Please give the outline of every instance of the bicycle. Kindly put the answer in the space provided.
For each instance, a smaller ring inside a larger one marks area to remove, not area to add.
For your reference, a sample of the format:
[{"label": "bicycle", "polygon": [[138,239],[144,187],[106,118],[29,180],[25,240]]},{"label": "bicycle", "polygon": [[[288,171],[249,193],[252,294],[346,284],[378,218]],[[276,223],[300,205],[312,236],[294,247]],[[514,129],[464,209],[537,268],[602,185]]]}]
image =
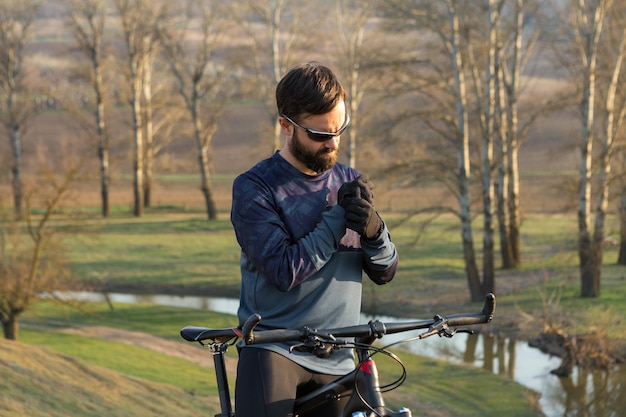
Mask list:
[{"label": "bicycle", "polygon": [[[438,335],[449,338],[460,332],[473,333],[472,329],[457,329],[457,327],[488,323],[494,318],[496,299],[494,294],[490,293],[485,296],[485,302],[481,311],[476,313],[459,313],[446,316],[435,315],[433,319],[404,322],[381,322],[377,320],[370,321],[366,324],[330,329],[313,329],[306,327],[298,329],[282,329],[253,331],[262,319],[258,314],[252,315],[241,328],[211,328],[192,326],[185,326],[180,332],[183,339],[192,342],[198,342],[203,346],[209,348],[213,355],[221,410],[215,417],[236,417],[232,408],[224,358],[227,349],[241,339],[246,345],[275,342],[300,342],[294,348],[307,351],[322,357],[337,348],[352,348],[356,350],[358,364],[354,370],[330,383],[323,386],[308,394],[296,399],[294,410],[294,416],[314,409],[327,401],[332,401],[342,396],[351,395],[341,417],[359,416],[372,417],[411,417],[411,410],[403,407],[396,412],[385,406],[382,393],[399,387],[406,378],[406,370],[400,359],[386,349],[396,344]],[[402,366],[402,374],[396,381],[383,387],[380,386],[376,365],[372,357],[376,353],[383,353],[393,358]],[[380,348],[372,345],[377,339],[381,339],[384,335],[411,331],[419,329],[428,329],[419,335]],[[354,342],[343,340],[343,338],[354,338]]]}]

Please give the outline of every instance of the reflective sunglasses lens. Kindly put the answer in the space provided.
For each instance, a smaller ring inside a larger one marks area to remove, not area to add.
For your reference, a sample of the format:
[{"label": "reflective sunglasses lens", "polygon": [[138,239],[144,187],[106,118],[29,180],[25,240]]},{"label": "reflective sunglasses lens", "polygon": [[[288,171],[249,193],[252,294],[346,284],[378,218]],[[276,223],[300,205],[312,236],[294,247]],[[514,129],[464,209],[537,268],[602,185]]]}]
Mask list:
[{"label": "reflective sunglasses lens", "polygon": [[310,139],[317,142],[324,142],[338,135],[333,134],[329,134],[319,133],[312,132],[307,130],[307,134],[309,138]]}]

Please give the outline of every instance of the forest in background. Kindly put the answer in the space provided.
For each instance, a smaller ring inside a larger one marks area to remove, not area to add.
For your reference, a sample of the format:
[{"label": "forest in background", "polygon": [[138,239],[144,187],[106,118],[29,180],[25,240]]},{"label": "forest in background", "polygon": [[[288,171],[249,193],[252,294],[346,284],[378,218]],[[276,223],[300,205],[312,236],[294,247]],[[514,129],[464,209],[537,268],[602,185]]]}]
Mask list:
[{"label": "forest in background", "polygon": [[[524,212],[578,214],[582,296],[598,297],[605,231],[604,218],[612,213],[626,217],[623,201],[621,129],[626,106],[620,81],[625,33],[621,5],[605,0],[581,2],[570,8],[564,2],[502,1],[488,0],[471,9],[458,1],[314,1],[304,2],[210,1],[170,2],[138,0],[30,1],[3,4],[4,24],[3,121],[9,143],[2,143],[2,167],[8,167],[3,196],[12,192],[16,214],[22,214],[22,200],[56,174],[71,180],[75,198],[59,199],[59,207],[97,201],[100,194],[103,216],[109,216],[111,205],[128,205],[137,217],[156,203],[187,208],[203,200],[209,220],[228,209],[229,184],[234,176],[281,145],[273,102],[273,87],[288,68],[302,61],[319,60],[335,69],[344,83],[353,124],[344,136],[343,161],[370,175],[377,183],[377,208],[414,214],[455,214],[459,219],[469,287],[474,301],[493,288],[497,250],[504,268],[515,268],[521,261],[519,238]],[[477,258],[473,228],[478,217],[482,223],[482,255]],[[622,227],[619,239],[626,253],[626,227]],[[196,201],[186,200],[196,188],[202,190]],[[570,19],[560,26],[554,18],[566,14]]]}]

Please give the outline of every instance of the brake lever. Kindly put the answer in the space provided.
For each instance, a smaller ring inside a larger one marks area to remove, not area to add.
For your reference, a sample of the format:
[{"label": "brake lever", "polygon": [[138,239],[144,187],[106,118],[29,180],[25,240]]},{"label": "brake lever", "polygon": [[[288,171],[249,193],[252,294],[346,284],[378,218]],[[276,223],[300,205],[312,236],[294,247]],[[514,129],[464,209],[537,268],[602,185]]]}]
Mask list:
[{"label": "brake lever", "polygon": [[450,330],[445,319],[439,315],[434,316],[435,323],[432,324],[427,331],[419,335],[419,338],[422,339],[432,336],[436,334],[441,337],[451,338],[457,333],[465,333],[472,334],[475,332],[471,329],[454,329]]},{"label": "brake lever", "polygon": [[319,332],[315,329],[305,327],[305,333],[304,340],[300,343],[293,345],[289,348],[290,353],[294,351],[304,351],[315,352],[320,350],[325,351],[328,349],[324,343],[331,343],[331,345],[336,342],[336,338],[332,334]]},{"label": "brake lever", "polygon": [[439,315],[435,315],[434,318],[435,322],[430,326],[426,332],[421,333],[417,338],[422,339],[432,336],[436,334],[441,336],[442,332],[447,332],[447,326],[443,318]]},{"label": "brake lever", "polygon": [[335,342],[336,340],[335,336],[329,333],[321,333],[314,329],[308,329],[306,337],[310,339],[314,339],[318,341]]},{"label": "brake lever", "polygon": [[289,347],[289,353],[293,353],[294,349],[295,351],[304,352],[311,351],[314,347],[314,345],[310,343],[299,343]]},{"label": "brake lever", "polygon": [[317,357],[322,358],[328,358],[335,347],[333,343],[326,344],[325,342],[318,337],[310,337],[307,341],[290,346],[289,350],[291,354],[294,351],[311,353]]}]

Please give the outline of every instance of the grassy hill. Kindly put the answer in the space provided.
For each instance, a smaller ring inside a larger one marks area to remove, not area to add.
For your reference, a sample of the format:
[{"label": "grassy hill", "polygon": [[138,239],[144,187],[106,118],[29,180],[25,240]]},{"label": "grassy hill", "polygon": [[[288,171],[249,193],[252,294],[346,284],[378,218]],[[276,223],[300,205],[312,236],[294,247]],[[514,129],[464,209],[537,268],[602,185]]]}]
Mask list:
[{"label": "grassy hill", "polygon": [[200,410],[206,409],[208,404],[215,404],[214,399],[203,396],[192,395],[184,390],[164,383],[157,383],[131,376],[102,367],[92,365],[74,357],[57,353],[43,346],[8,341],[0,339],[0,416],[5,417],[37,416],[56,417],[121,416],[133,417],[162,416],[196,416]]},{"label": "grassy hill", "polygon": [[[226,326],[234,320],[232,316],[199,310],[149,305],[116,304],[113,311],[104,303],[87,303],[88,314],[51,303],[41,303],[24,321],[22,338],[25,343],[0,341],[0,416],[88,416],[95,415],[118,416],[190,416],[192,409],[214,416],[218,411],[215,383],[210,358],[206,350],[177,338],[177,330],[184,324],[209,324],[216,327]],[[390,408],[407,406],[420,415],[435,417],[463,416],[467,417],[512,416],[536,416],[536,394],[502,375],[495,375],[482,369],[415,356],[402,351],[399,355],[408,371],[408,378],[401,388],[384,394]],[[398,377],[401,369],[397,363],[384,355],[376,356],[382,383],[390,383]],[[234,384],[235,350],[231,348],[227,355],[227,369]]]}]

